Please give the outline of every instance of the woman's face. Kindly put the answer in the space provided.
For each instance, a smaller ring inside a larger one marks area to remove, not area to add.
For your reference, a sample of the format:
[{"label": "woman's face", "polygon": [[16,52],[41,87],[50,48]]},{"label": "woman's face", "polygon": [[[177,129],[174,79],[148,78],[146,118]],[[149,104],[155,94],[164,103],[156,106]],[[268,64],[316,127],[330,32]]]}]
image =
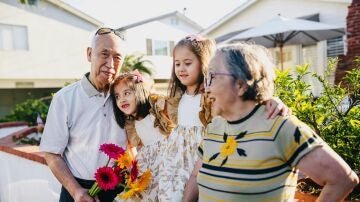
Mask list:
[{"label": "woman's face", "polygon": [[224,65],[225,65],[223,56],[221,54],[217,54],[210,62],[205,84],[206,85],[205,89],[209,96],[209,98],[212,102],[212,110],[214,115],[218,115],[222,116],[227,113],[232,111],[232,104],[236,102],[240,98],[238,95],[237,85],[233,77]]},{"label": "woman's face", "polygon": [[137,109],[137,104],[136,99],[135,92],[128,87],[124,81],[120,81],[114,88],[114,94],[118,108],[125,114],[128,115],[136,115]]}]

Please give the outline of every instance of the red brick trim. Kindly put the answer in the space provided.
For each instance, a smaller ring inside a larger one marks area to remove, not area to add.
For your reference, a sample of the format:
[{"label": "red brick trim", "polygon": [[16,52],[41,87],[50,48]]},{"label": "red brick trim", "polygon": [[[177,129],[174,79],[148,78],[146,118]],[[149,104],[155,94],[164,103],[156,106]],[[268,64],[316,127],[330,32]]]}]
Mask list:
[{"label": "red brick trim", "polygon": [[21,121],[23,122],[8,122],[0,123],[0,129],[3,128],[11,127],[22,126],[28,126],[28,123],[26,122]]},{"label": "red brick trim", "polygon": [[14,155],[27,159],[33,161],[46,165],[47,165],[45,160],[40,154],[30,153],[18,150],[10,147],[4,146],[0,146],[0,151],[1,151]]}]

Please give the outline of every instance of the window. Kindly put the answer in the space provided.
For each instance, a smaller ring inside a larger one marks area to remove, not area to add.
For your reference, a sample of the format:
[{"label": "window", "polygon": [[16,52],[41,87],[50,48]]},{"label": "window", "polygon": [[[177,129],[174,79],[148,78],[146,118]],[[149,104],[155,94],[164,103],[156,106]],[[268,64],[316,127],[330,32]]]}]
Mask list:
[{"label": "window", "polygon": [[179,21],[177,17],[174,17],[170,19],[171,26],[172,25],[178,25],[179,23]]},{"label": "window", "polygon": [[163,56],[169,55],[168,53],[169,49],[169,45],[167,41],[155,40],[153,40],[154,55],[165,55]]},{"label": "window", "polygon": [[28,50],[28,37],[27,28],[26,26],[8,25],[4,24],[0,24],[0,50]]},{"label": "window", "polygon": [[338,37],[331,39],[327,40],[327,57],[337,57],[337,56],[345,54],[345,43],[343,37],[341,36],[342,37]]},{"label": "window", "polygon": [[174,41],[168,41],[158,40],[146,39],[146,49],[147,55],[165,56],[169,56],[172,54],[172,50],[174,47]]}]

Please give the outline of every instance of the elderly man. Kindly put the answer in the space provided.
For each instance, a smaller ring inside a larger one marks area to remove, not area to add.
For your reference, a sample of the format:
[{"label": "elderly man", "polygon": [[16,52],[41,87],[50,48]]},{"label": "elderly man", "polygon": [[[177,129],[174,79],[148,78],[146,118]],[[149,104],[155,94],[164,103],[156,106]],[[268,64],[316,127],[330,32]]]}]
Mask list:
[{"label": "elderly man", "polygon": [[[61,202],[70,201],[83,202],[98,201],[87,194],[89,189],[94,182],[94,174],[97,168],[105,165],[107,161],[107,157],[99,152],[99,146],[104,143],[114,143],[126,148],[127,140],[124,132],[116,123],[113,117],[112,103],[109,96],[109,88],[110,84],[119,73],[124,57],[123,37],[117,31],[107,28],[101,28],[96,33],[92,41],[91,47],[87,48],[87,58],[91,65],[91,69],[90,73],[85,74],[81,80],[70,85],[57,92],[53,99],[49,110],[45,127],[40,146],[40,150],[44,152],[46,161],[52,172],[62,185],[60,200]],[[115,196],[116,192],[104,192],[99,195],[100,201],[112,201]]]}]

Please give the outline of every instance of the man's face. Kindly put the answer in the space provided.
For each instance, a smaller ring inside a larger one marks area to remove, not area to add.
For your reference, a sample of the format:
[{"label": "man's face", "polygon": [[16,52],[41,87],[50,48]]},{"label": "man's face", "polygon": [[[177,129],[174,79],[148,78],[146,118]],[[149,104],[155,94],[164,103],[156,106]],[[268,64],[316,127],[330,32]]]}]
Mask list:
[{"label": "man's face", "polygon": [[87,54],[89,63],[91,61],[91,66],[90,79],[96,87],[101,88],[110,84],[117,75],[118,75],[125,56],[120,38],[112,33],[101,35],[96,36],[93,43],[92,48],[88,48],[88,52]]}]

